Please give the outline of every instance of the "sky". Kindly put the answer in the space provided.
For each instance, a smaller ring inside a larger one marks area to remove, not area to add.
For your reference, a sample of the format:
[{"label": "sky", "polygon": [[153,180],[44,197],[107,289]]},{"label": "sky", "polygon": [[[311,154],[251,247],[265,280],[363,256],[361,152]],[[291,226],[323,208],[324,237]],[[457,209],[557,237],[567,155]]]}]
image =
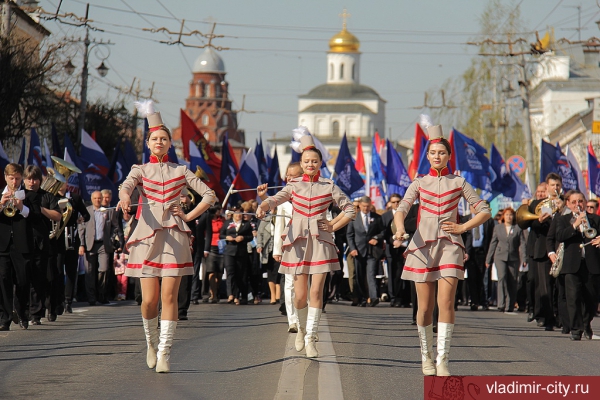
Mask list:
[{"label": "sky", "polygon": [[[134,78],[138,79],[141,89],[147,93],[153,82],[157,107],[169,127],[179,126],[179,109],[185,105],[193,63],[203,49],[163,43],[177,40],[177,35],[143,30],[163,28],[178,33],[184,18],[184,32],[198,31],[208,34],[213,23],[217,23],[215,33],[225,37],[213,39],[213,45],[229,49],[219,53],[224,60],[233,108],[239,110],[245,97],[244,111],[238,114],[239,128],[246,130],[246,145],[251,147],[261,131],[263,138],[289,136],[298,123],[298,96],[307,93],[314,87],[326,82],[326,56],[329,38],[342,29],[341,13],[345,7],[350,15],[347,27],[361,42],[360,83],[374,88],[386,102],[386,137],[396,140],[412,138],[426,91],[438,89],[446,79],[459,77],[477,54],[478,49],[465,43],[478,37],[479,18],[488,0],[373,0],[307,0],[294,2],[282,0],[223,0],[214,2],[193,0],[89,0],[91,25],[104,31],[91,31],[90,36],[96,40],[111,41],[110,53],[104,62],[110,69],[105,79],[99,78],[95,70],[107,53],[104,45],[91,52],[88,99],[106,98],[110,100],[122,95],[115,87],[129,88]],[[521,8],[521,15],[529,31],[540,30],[540,37],[548,25],[555,26],[555,36],[577,39],[578,15],[577,6],[581,6],[582,39],[600,35],[596,23],[600,18],[600,1],[554,0],[516,0],[504,2]],[[84,38],[85,28],[43,20],[43,25],[52,32],[52,39],[67,37]],[[60,12],[84,17],[86,0],[62,0]],[[73,43],[73,64],[80,70],[83,56],[82,45]],[[203,46],[208,40],[197,36],[182,36],[181,41],[190,46]],[[38,3],[45,11],[55,12],[60,0],[42,0]],[[134,98],[129,97],[133,111]]]}]

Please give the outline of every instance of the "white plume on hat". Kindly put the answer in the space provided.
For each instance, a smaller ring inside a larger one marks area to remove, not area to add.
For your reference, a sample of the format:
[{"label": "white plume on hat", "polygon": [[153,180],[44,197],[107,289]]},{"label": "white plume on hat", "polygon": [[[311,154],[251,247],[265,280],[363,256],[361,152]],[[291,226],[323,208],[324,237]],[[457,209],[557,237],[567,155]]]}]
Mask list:
[{"label": "white plume on hat", "polygon": [[435,125],[434,124],[430,116],[426,114],[420,114],[420,120],[419,122],[423,130],[427,131],[427,129],[431,126]]},{"label": "white plume on hat", "polygon": [[155,114],[156,112],[154,108],[154,102],[151,100],[146,100],[142,101],[135,101],[134,104],[140,114],[143,118],[147,117],[148,115]]},{"label": "white plume on hat", "polygon": [[300,141],[302,137],[311,135],[307,127],[303,126],[299,126],[299,127],[293,130],[292,139],[292,143],[291,141],[290,145],[295,152],[300,153],[302,152],[301,145]]}]

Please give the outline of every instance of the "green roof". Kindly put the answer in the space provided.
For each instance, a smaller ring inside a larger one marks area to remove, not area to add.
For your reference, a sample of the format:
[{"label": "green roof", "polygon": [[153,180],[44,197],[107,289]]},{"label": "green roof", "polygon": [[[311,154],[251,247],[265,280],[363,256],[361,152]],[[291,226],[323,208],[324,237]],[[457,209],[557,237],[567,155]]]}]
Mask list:
[{"label": "green roof", "polygon": [[317,104],[310,106],[300,112],[304,113],[308,112],[315,113],[366,113],[371,114],[374,112],[361,104]]},{"label": "green roof", "polygon": [[382,100],[378,93],[370,87],[358,84],[323,84],[312,89],[308,94],[299,96],[299,98],[318,99],[373,99]]}]

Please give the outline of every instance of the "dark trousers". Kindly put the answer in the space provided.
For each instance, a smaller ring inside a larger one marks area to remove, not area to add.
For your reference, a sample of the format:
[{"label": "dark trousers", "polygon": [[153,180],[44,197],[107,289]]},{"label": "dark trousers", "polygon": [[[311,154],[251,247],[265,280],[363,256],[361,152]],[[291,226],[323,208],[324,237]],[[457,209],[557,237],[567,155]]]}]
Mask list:
[{"label": "dark trousers", "polygon": [[248,270],[250,267],[250,258],[246,255],[236,256],[224,255],[224,264],[227,271],[228,280],[231,280],[231,292],[234,298],[239,298],[241,301],[246,302],[248,297]]},{"label": "dark trousers", "polygon": [[485,259],[486,255],[483,248],[473,248],[469,255],[466,265],[468,276],[467,280],[469,287],[469,291],[471,298],[471,304],[476,305],[487,306],[487,295],[485,292],[484,280],[485,272]]},{"label": "dark trousers", "polygon": [[63,304],[64,300],[65,286],[64,282],[65,280],[63,264],[64,257],[62,253],[51,253],[48,259],[46,297],[46,308],[50,314],[57,315],[61,315],[64,310]]},{"label": "dark trousers", "polygon": [[528,313],[533,313],[534,318],[538,318],[535,314],[536,306],[536,297],[535,290],[537,278],[537,264],[532,257],[528,257],[528,266],[529,268],[527,274],[527,303],[528,301],[527,310]]},{"label": "dark trousers", "polygon": [[46,291],[48,284],[48,261],[49,255],[46,250],[31,256],[31,275],[29,275],[29,282],[32,284],[29,292],[29,314],[32,318],[39,319],[45,316],[44,315],[46,310]]},{"label": "dark trousers", "polygon": [[194,255],[193,265],[194,269],[194,273],[191,277],[191,300],[197,300],[201,299],[202,295],[201,290],[202,292],[202,286],[203,280],[200,279],[200,270],[204,259],[203,256],[204,254],[202,248],[201,250],[196,251]]},{"label": "dark trousers", "polygon": [[28,317],[26,311],[28,306],[30,293],[30,285],[29,278],[31,265],[31,261],[28,254],[24,254],[16,251],[12,242],[8,253],[0,253],[0,323],[5,326],[9,326],[11,321],[13,308],[21,320],[27,321]]},{"label": "dark trousers", "polygon": [[85,261],[86,273],[85,280],[86,286],[87,300],[91,305],[98,301],[105,304],[106,300],[106,282],[108,265],[108,255],[105,251],[105,245],[101,242],[95,242],[91,250],[86,252],[85,256],[86,262]]},{"label": "dark trousers", "polygon": [[554,315],[555,315],[553,303],[554,278],[548,274],[551,267],[551,262],[548,258],[544,260],[534,260],[534,264],[536,264],[535,299],[534,318],[542,320],[543,318],[545,326],[550,326],[554,325]]},{"label": "dark trousers", "polygon": [[192,276],[187,275],[182,277],[180,284],[178,295],[178,313],[179,317],[186,316],[191,302],[192,286]]},{"label": "dark trousers", "polygon": [[48,254],[45,250],[31,256],[31,266],[29,278],[30,282],[30,290],[29,311],[30,317],[37,319],[44,317],[45,311],[45,306],[47,282],[48,258]]},{"label": "dark trousers", "polygon": [[[79,262],[79,256],[77,250],[67,250],[62,257],[64,257],[65,288],[64,293],[65,301],[67,304],[71,304],[75,295],[75,288],[77,283]],[[58,263],[60,263],[61,256],[59,255]]]},{"label": "dark trousers", "polygon": [[570,324],[571,334],[581,334],[583,330],[591,326],[591,322],[597,309],[597,293],[599,289],[600,275],[589,273],[585,260],[583,258],[580,263],[580,267],[577,273],[573,274],[565,274],[566,301]]},{"label": "dark trousers", "polygon": [[528,272],[518,272],[517,296],[517,300],[519,311],[525,311],[527,304],[527,276]]},{"label": "dark trousers", "polygon": [[374,299],[378,298],[376,281],[377,265],[378,260],[370,256],[364,257],[360,255],[357,255],[354,260],[355,270],[355,289],[362,301],[368,298]]},{"label": "dark trousers", "polygon": [[565,276],[567,275],[561,274],[556,278],[556,284],[558,295],[557,301],[558,309],[558,317],[564,331],[566,332],[570,331],[570,325],[569,314],[567,306],[567,302],[565,282]]},{"label": "dark trousers", "polygon": [[391,257],[388,261],[388,293],[390,296],[390,301],[406,305],[410,303],[410,286],[405,283],[401,278],[404,265],[404,261],[403,252],[406,248],[402,247],[397,249],[390,249]]}]

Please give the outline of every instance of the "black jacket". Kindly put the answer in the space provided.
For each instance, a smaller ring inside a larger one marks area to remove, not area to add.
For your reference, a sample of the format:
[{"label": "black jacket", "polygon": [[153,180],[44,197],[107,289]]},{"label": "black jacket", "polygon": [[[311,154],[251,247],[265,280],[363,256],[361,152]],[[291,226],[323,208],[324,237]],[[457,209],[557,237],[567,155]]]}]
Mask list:
[{"label": "black jacket", "polygon": [[236,233],[235,223],[231,220],[226,220],[220,232],[220,238],[224,239],[228,236],[236,237],[241,236],[245,239],[240,242],[232,241],[227,241],[227,243],[223,254],[230,256],[243,256],[248,254],[247,243],[253,239],[252,226],[249,221],[242,220],[238,231]]},{"label": "black jacket", "polygon": [[[378,260],[382,258],[384,253],[383,246],[384,233],[385,229],[382,221],[382,217],[374,212],[370,212],[370,220],[367,232],[365,231],[361,213],[359,210],[355,220],[350,222],[347,227],[347,236],[348,246],[350,251],[357,250],[360,256],[365,257],[370,256]],[[372,245],[367,243],[372,239],[377,239],[377,245]]]},{"label": "black jacket", "polygon": [[[560,274],[572,274],[577,273],[580,267],[582,252],[580,244],[589,242],[590,240],[582,235],[582,233],[574,228],[571,222],[573,215],[570,214],[558,217],[556,229],[556,240],[565,244],[563,264]],[[585,247],[585,258],[588,271],[592,274],[600,274],[600,248],[590,245]],[[587,213],[588,219],[592,228],[600,231],[600,216]]]},{"label": "black jacket", "polygon": [[41,215],[41,197],[36,192],[25,190],[26,196],[22,203],[29,208],[29,214],[27,218],[24,218],[18,209],[13,217],[8,217],[0,210],[0,252],[7,253],[10,249],[11,238],[13,239],[16,252],[24,253],[30,253],[34,250],[33,235],[33,225],[43,223],[42,218],[46,218]]}]

